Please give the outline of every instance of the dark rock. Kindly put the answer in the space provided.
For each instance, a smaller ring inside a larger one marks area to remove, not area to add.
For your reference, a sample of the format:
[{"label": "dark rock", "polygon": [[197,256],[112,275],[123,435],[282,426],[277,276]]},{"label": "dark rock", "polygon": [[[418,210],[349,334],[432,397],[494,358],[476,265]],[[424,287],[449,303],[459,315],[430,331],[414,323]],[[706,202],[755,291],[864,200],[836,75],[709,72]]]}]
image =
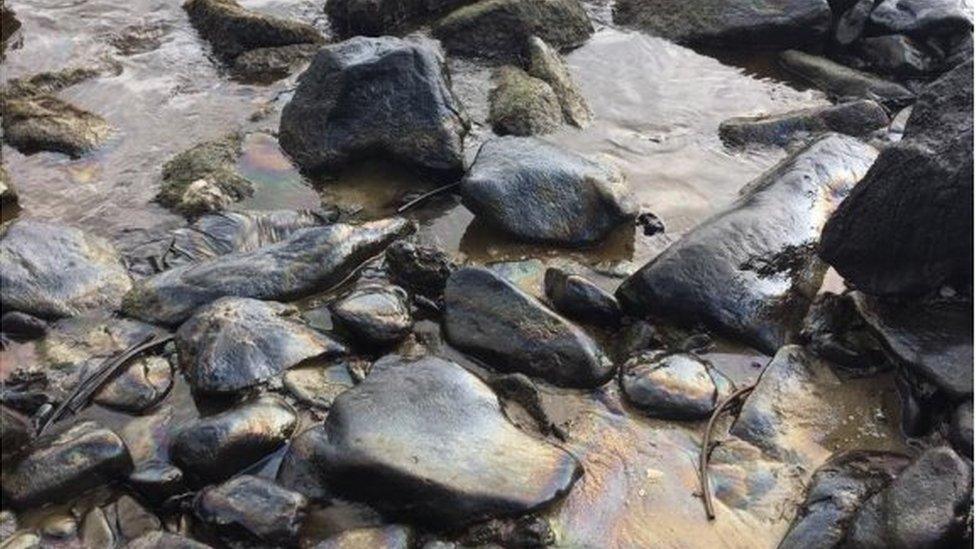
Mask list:
[{"label": "dark rock", "polygon": [[161,530],[161,521],[132,497],[127,495],[122,495],[114,505],[118,529],[123,539],[129,540],[138,538],[147,533]]},{"label": "dark rock", "polygon": [[496,69],[493,76],[494,86],[489,95],[490,108],[489,121],[495,133],[501,135],[526,136],[549,133],[559,127],[563,118],[558,98],[552,88],[544,81],[529,75],[520,68],[507,65]]},{"label": "dark rock", "polygon": [[247,82],[267,84],[286,77],[314,56],[321,46],[317,44],[294,44],[292,45],[264,48],[259,48],[247,51],[236,57],[231,68],[236,77]]},{"label": "dark rock", "polygon": [[834,31],[834,38],[837,43],[843,46],[847,46],[858,40],[861,36],[877,0],[855,0],[849,8],[841,14],[836,23]]},{"label": "dark rock", "polygon": [[564,119],[569,123],[580,128],[588,126],[592,118],[592,113],[585,98],[574,81],[572,75],[558,51],[550,46],[544,40],[534,35],[527,41],[528,74],[549,84],[555,93],[561,107]]},{"label": "dark rock", "polygon": [[578,462],[569,453],[518,430],[504,417],[497,398],[488,386],[456,364],[430,356],[413,363],[394,363],[369,375],[364,382],[338,397],[324,424],[328,440],[319,457],[330,488],[342,496],[369,503],[381,511],[447,530],[496,516],[520,515],[540,508],[564,496],[582,472]]},{"label": "dark rock", "polygon": [[409,549],[412,545],[412,532],[408,527],[400,525],[390,525],[386,526],[366,527],[347,530],[329,538],[318,544],[312,549]]},{"label": "dark rock", "polygon": [[470,170],[461,183],[461,194],[464,205],[479,218],[510,235],[522,240],[572,246],[590,245],[600,241],[616,227],[631,220],[637,215],[636,206],[631,198],[622,174],[616,168],[595,162],[557,146],[535,138],[503,137],[489,140],[481,147]]},{"label": "dark rock", "polygon": [[5,337],[18,341],[28,341],[42,338],[48,333],[48,325],[44,320],[25,313],[15,311],[11,311],[3,314],[0,318],[0,332]]},{"label": "dark rock", "polygon": [[449,278],[445,294],[444,331],[450,344],[482,359],[498,369],[523,373],[543,378],[557,385],[576,387],[592,387],[602,384],[612,375],[613,365],[589,336],[579,328],[544,306],[535,299],[504,279],[483,268],[463,268]]},{"label": "dark rock", "polygon": [[192,216],[223,210],[233,203],[253,195],[253,184],[238,172],[236,166],[241,153],[242,135],[234,133],[216,140],[201,143],[173,157],[163,167],[163,179],[157,199],[160,203],[185,215]]},{"label": "dark rock", "polygon": [[283,109],[280,127],[280,144],[304,171],[313,172],[338,169],[349,163],[377,156],[386,157],[449,179],[459,176],[463,170],[463,139],[467,131],[467,122],[451,90],[443,59],[432,42],[391,37],[373,38],[358,37],[324,48],[319,52],[303,75],[292,99]]},{"label": "dark rock", "polygon": [[522,54],[523,46],[530,37],[537,36],[559,50],[577,47],[583,44],[593,32],[593,27],[585,10],[578,0],[489,0],[475,3],[456,10],[435,24],[432,31],[450,53],[471,56],[516,59]]},{"label": "dark rock", "polygon": [[0,239],[0,300],[5,310],[16,310],[43,317],[75,316],[98,310],[113,311],[119,308],[123,295],[131,288],[131,282],[114,247],[104,239],[87,234],[79,229],[49,222],[21,219],[6,226]]},{"label": "dark rock", "polygon": [[620,0],[614,5],[613,18],[615,23],[639,27],[651,33],[680,43],[696,45],[732,45],[740,47],[785,47],[820,43],[829,30],[831,19],[831,10],[826,0],[693,0],[677,3],[666,0]]},{"label": "dark rock", "polygon": [[694,355],[686,353],[670,353],[655,351],[631,358],[621,367],[620,383],[628,401],[651,417],[682,420],[693,420],[707,418],[721,399],[730,394],[731,384],[722,375],[708,364]]},{"label": "dark rock", "polygon": [[891,367],[882,346],[860,314],[850,294],[821,293],[815,298],[803,323],[800,338],[813,352],[850,373],[857,375],[872,375]]},{"label": "dark rock", "polygon": [[158,357],[146,357],[134,360],[129,366],[110,381],[96,393],[93,399],[95,403],[123,411],[135,413],[140,413],[150,408],[162,400],[170,390],[173,382],[173,369],[170,363],[166,358]]},{"label": "dark rock", "polygon": [[109,523],[105,513],[100,507],[94,507],[87,512],[81,522],[80,533],[80,538],[85,547],[116,547],[114,531]]},{"label": "dark rock", "polygon": [[234,393],[265,382],[281,375],[287,369],[307,359],[323,356],[332,357],[347,353],[345,348],[325,335],[306,326],[298,320],[298,310],[292,306],[244,298],[227,297],[218,300],[198,310],[176,333],[176,342],[180,363],[187,381],[195,393]]},{"label": "dark rock", "polygon": [[21,450],[27,446],[31,438],[31,426],[28,418],[13,410],[5,406],[0,406],[0,442],[0,453],[2,453],[2,461],[5,465],[11,456],[16,456]]},{"label": "dark rock", "polygon": [[345,362],[328,366],[316,365],[304,366],[290,369],[284,373],[283,379],[285,388],[302,403],[327,410],[338,395],[355,385],[355,381],[351,375]]},{"label": "dark rock", "polygon": [[324,455],[329,445],[329,437],[324,426],[319,424],[304,431],[293,438],[283,457],[276,476],[276,482],[286,488],[302,494],[311,501],[327,501],[332,498],[332,494],[327,485],[327,478],[323,475],[324,467],[319,459]]},{"label": "dark rock", "polygon": [[16,208],[19,203],[19,198],[18,193],[5,169],[0,164],[0,206],[8,208]]},{"label": "dark rock", "polygon": [[890,483],[911,461],[905,456],[888,452],[850,451],[834,455],[815,472],[808,488],[806,497],[797,514],[789,531],[780,543],[777,549],[807,549],[840,547],[849,526],[861,504]]},{"label": "dark rock", "polygon": [[556,537],[547,520],[537,517],[527,516],[514,521],[510,520],[493,519],[470,527],[459,539],[463,547],[546,547],[555,545]]},{"label": "dark rock", "polygon": [[2,56],[8,41],[21,26],[21,23],[12,9],[0,2],[0,54]]},{"label": "dark rock", "polygon": [[911,33],[916,34],[946,34],[958,31],[971,30],[973,25],[971,7],[968,3],[957,0],[881,0],[871,13],[870,23],[882,30],[881,34]]},{"label": "dark rock", "polygon": [[132,469],[132,462],[128,450],[121,438],[113,432],[89,421],[78,424],[60,433],[44,436],[32,444],[27,455],[16,465],[3,472],[2,481],[5,502],[19,508],[26,508],[53,501],[65,501],[88,490],[125,478]]},{"label": "dark rock", "polygon": [[832,210],[867,170],[877,154],[876,149],[849,137],[831,134],[812,142],[748,185],[735,203],[688,233],[621,284],[616,294],[625,310],[638,315],[654,314],[692,325],[702,323],[728,336],[740,339],[767,353],[773,353],[795,333],[821,283],[826,267],[817,260],[815,251],[820,229]]},{"label": "dark rock", "polygon": [[882,107],[872,100],[859,100],[841,104],[791,111],[779,114],[732,118],[721,123],[719,127],[719,134],[725,144],[732,146],[741,146],[749,144],[774,145],[784,147],[794,141],[807,139],[819,133],[835,132],[858,137],[867,135],[876,130],[886,127],[889,123],[888,116]]},{"label": "dark rock", "polygon": [[125,549],[210,549],[210,546],[180,535],[161,531],[151,532],[131,541],[125,545]]},{"label": "dark rock", "polygon": [[5,142],[26,155],[41,151],[60,152],[76,158],[97,149],[110,137],[114,130],[102,117],[63,101],[41,87],[10,85],[0,95],[0,110],[3,114],[0,124]]},{"label": "dark rock", "polygon": [[927,47],[910,37],[902,35],[888,35],[884,36],[863,38],[855,46],[855,54],[864,65],[862,68],[885,75],[892,75],[899,78],[924,77],[938,72],[942,67],[942,61],[937,53],[930,51]]},{"label": "dark rock", "polygon": [[387,248],[385,256],[387,268],[394,282],[412,292],[437,300],[442,296],[448,278],[459,266],[443,251],[433,247],[421,246],[405,241],[398,241]]},{"label": "dark rock", "polygon": [[546,295],[555,310],[570,318],[581,322],[609,326],[616,326],[619,322],[622,314],[617,300],[610,294],[583,277],[566,273],[556,268],[550,268],[545,271],[544,285]]},{"label": "dark rock", "polygon": [[343,36],[353,36],[358,35],[375,36],[394,34],[411,24],[417,23],[427,18],[441,14],[474,1],[475,0],[332,0],[326,3],[325,9],[335,30]]},{"label": "dark rock", "polygon": [[969,400],[957,406],[952,416],[950,427],[950,438],[955,449],[962,455],[972,458],[973,454],[973,421],[974,417],[973,408],[973,401]]},{"label": "dark rock", "polygon": [[154,504],[161,504],[171,497],[183,494],[189,491],[186,485],[182,471],[177,467],[167,462],[151,460],[139,464],[128,480],[128,484],[147,500]]},{"label": "dark rock", "polygon": [[848,533],[847,541],[851,546],[865,548],[896,548],[949,547],[961,544],[966,522],[966,507],[972,496],[972,467],[947,447],[937,447],[925,451],[883,490],[875,494],[860,507]]},{"label": "dark rock", "polygon": [[248,50],[259,48],[285,46],[294,44],[317,43],[322,41],[322,37],[315,28],[305,24],[262,14],[243,8],[235,0],[188,0],[183,4],[183,8],[188,14],[191,22],[201,36],[212,44],[214,52],[223,59],[230,60]]},{"label": "dark rock", "polygon": [[970,286],[973,272],[973,212],[970,206],[973,196],[973,65],[971,60],[956,68],[925,88],[914,107],[901,141],[885,148],[866,176],[843,202],[824,227],[819,255],[834,267],[853,286],[871,294],[919,294],[933,291],[948,283]]},{"label": "dark rock", "polygon": [[249,252],[231,253],[206,262],[178,267],[139,281],[125,298],[124,309],[131,316],[162,324],[177,324],[189,317],[195,309],[225,296],[232,296],[271,300],[284,300],[298,298],[329,287],[339,281],[362,261],[375,255],[396,238],[405,235],[413,228],[405,219],[396,218],[357,225],[337,224],[300,230],[284,241]]},{"label": "dark rock", "polygon": [[194,510],[199,519],[230,538],[243,538],[248,541],[284,546],[292,546],[296,544],[307,506],[307,499],[300,494],[284,488],[264,478],[242,475],[217,486],[209,487],[200,492],[194,502]]},{"label": "dark rock", "polygon": [[383,347],[392,345],[407,335],[413,326],[413,322],[405,290],[397,286],[371,283],[362,284],[333,304],[331,308],[333,317],[337,324],[351,334],[354,338],[368,345]]},{"label": "dark rock", "polygon": [[829,96],[837,100],[870,99],[891,108],[902,107],[913,101],[916,95],[900,84],[888,81],[874,75],[845,66],[825,58],[794,50],[788,50],[779,54],[780,62],[786,70],[808,81],[814,86],[822,90]]},{"label": "dark rock", "polygon": [[642,228],[642,233],[646,236],[652,236],[656,234],[665,232],[666,228],[664,222],[655,214],[651,212],[643,212],[638,215],[636,221],[637,225]]},{"label": "dark rock", "polygon": [[183,428],[174,438],[171,451],[174,461],[185,471],[207,480],[221,480],[229,477],[280,447],[292,433],[297,424],[297,418],[293,409],[278,397],[262,397],[214,415],[198,419]]}]

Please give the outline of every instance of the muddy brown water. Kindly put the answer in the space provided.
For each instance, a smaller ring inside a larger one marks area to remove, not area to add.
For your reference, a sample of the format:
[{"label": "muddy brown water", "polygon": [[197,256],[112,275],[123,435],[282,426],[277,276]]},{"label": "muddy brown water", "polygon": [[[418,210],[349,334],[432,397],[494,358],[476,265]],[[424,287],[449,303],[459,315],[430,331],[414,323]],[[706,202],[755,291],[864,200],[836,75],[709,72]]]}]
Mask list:
[{"label": "muddy brown water", "polygon": [[[110,68],[104,75],[69,88],[59,95],[106,118],[117,130],[112,140],[95,154],[74,160],[55,153],[22,154],[4,144],[3,162],[21,195],[18,215],[59,220],[116,240],[131,231],[182,224],[183,220],[153,202],[164,161],[199,142],[237,130],[248,133],[239,167],[256,185],[256,193],[239,207],[255,209],[308,208],[337,203],[363,219],[387,216],[414,193],[436,186],[394,165],[372,163],[310,181],[299,174],[274,139],[280,112],[296,82],[294,76],[263,87],[234,81],[215,63],[175,0],[8,0],[23,24],[0,69],[2,80],[70,67],[99,64]],[[788,80],[765,55],[717,59],[642,33],[613,27],[607,1],[588,2],[597,31],[584,46],[568,54],[566,59],[595,114],[593,125],[583,131],[567,127],[545,138],[578,152],[607,160],[622,168],[642,210],[656,213],[667,225],[667,233],[645,238],[637,228],[625,227],[591,250],[561,250],[514,243],[478,224],[456,198],[444,195],[409,213],[421,224],[420,239],[448,250],[462,263],[532,260],[582,269],[608,290],[682,234],[734,199],[742,187],[786,155],[777,149],[729,152],[718,139],[717,126],[725,118],[826,104],[825,96]],[[798,489],[777,499],[780,509],[720,502],[720,520],[707,522],[697,492],[696,458],[703,425],[647,420],[627,409],[612,386],[591,394],[546,388],[547,406],[571,428],[567,446],[583,460],[588,473],[567,499],[547,513],[563,547],[774,547],[788,526],[790,510],[803,493]],[[838,399],[839,426],[824,443],[831,450],[862,447],[903,448],[895,427],[898,413],[891,379],[853,382]],[[84,413],[120,431],[139,460],[159,454],[162,440],[198,413],[186,385],[179,382],[158,410],[138,418],[93,407]],[[452,58],[449,62],[454,88],[474,123],[467,147],[470,158],[491,131],[486,125],[489,65]],[[705,356],[739,384],[754,381],[768,357],[722,341]],[[319,1],[242,0],[246,7],[309,22],[330,33]],[[33,343],[0,352],[0,372],[37,360]]]}]

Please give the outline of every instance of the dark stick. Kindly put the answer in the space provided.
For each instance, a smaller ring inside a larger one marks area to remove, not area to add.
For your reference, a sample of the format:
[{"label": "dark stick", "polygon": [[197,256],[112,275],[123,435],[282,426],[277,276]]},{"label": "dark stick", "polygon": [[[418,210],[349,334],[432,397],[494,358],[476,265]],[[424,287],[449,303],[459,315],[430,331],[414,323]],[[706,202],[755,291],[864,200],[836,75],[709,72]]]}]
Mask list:
[{"label": "dark stick", "polygon": [[421,195],[398,208],[397,213],[399,214],[404,212],[421,202],[431,197],[442,193],[460,185],[459,181],[435,189]]},{"label": "dark stick", "polygon": [[708,463],[710,455],[710,445],[711,435],[716,421],[726,407],[735,401],[751,392],[755,388],[755,384],[737,390],[718,405],[713,412],[707,425],[703,438],[699,462],[699,467],[702,495],[706,513],[709,520],[715,520],[715,513],[711,493],[707,471]]}]

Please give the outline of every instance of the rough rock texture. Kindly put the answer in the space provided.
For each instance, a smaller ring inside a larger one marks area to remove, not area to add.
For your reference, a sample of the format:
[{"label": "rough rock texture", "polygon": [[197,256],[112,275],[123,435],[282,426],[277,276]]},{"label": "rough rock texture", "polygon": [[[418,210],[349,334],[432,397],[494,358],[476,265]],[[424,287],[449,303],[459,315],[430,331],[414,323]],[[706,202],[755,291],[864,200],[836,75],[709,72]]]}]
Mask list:
[{"label": "rough rock texture", "polygon": [[457,365],[431,356],[412,363],[394,363],[370,374],[365,381],[338,398],[325,422],[328,444],[323,448],[319,459],[330,487],[343,496],[370,503],[386,513],[443,528],[452,528],[496,516],[520,515],[540,508],[564,496],[582,472],[578,463],[568,452],[521,432],[504,417],[496,395],[480,380]]},{"label": "rough rock texture", "polygon": [[304,171],[311,172],[338,169],[351,162],[378,156],[388,158],[448,178],[456,178],[463,170],[463,139],[467,131],[467,122],[451,90],[443,59],[433,43],[421,40],[408,40],[392,37],[373,38],[358,37],[323,48],[303,75],[292,99],[283,109],[280,127],[280,145]]},{"label": "rough rock texture", "polygon": [[93,398],[94,402],[104,406],[132,413],[140,413],[150,408],[162,400],[171,388],[173,381],[173,370],[168,359],[156,356],[134,359],[128,367],[104,386]]},{"label": "rough rock texture", "polygon": [[[0,110],[3,114],[0,124],[5,142],[25,154],[41,151],[61,152],[75,158],[99,148],[113,133],[113,128],[102,117],[72,105],[54,96],[53,92],[63,86],[35,86],[31,81],[23,85],[16,81],[6,87],[0,95]],[[69,85],[75,82],[65,82]]]},{"label": "rough rock texture", "polygon": [[497,68],[493,76],[495,85],[489,95],[490,108],[489,121],[495,133],[502,135],[526,136],[550,133],[560,126],[562,115],[558,98],[552,88],[544,81],[529,75],[520,68],[507,65]]},{"label": "rough rock texture", "polygon": [[706,419],[721,399],[728,395],[732,386],[729,381],[707,363],[692,354],[684,353],[669,353],[654,351],[631,358],[621,367],[620,383],[628,401],[651,417],[682,420]]},{"label": "rough rock texture", "polygon": [[819,43],[828,31],[831,23],[831,12],[827,0],[691,0],[680,2],[665,0],[619,0],[614,7],[613,16],[615,23],[635,26],[676,42],[697,45],[733,45],[739,47],[785,47]]},{"label": "rough rock texture", "polygon": [[478,217],[495,227],[521,240],[572,246],[582,246],[597,243],[616,227],[633,219],[637,214],[636,204],[631,198],[622,174],[616,168],[598,163],[536,138],[502,137],[489,140],[480,149],[471,168],[460,184],[463,204]]},{"label": "rough rock texture", "polygon": [[331,308],[334,321],[345,330],[352,334],[355,339],[368,345],[381,347],[392,345],[407,335],[414,326],[406,293],[401,287],[381,284],[363,284],[334,303]]},{"label": "rough rock texture", "polygon": [[702,323],[731,337],[739,338],[765,352],[772,354],[795,333],[821,283],[826,267],[816,257],[815,250],[822,226],[833,209],[868,169],[877,155],[876,149],[849,137],[830,134],[809,144],[748,185],[740,199],[691,231],[621,284],[616,294],[624,309],[637,314],[669,317],[690,324]]},{"label": "rough rock texture", "polygon": [[779,54],[781,63],[785,69],[808,81],[836,100],[869,99],[892,108],[902,107],[913,101],[916,95],[900,84],[884,80],[874,75],[854,69],[827,59],[795,50],[788,50]]},{"label": "rough rock texture", "polygon": [[545,294],[555,310],[570,318],[581,322],[612,327],[619,323],[622,313],[618,302],[615,297],[581,276],[569,274],[556,268],[550,268],[545,271],[544,284]]},{"label": "rough rock texture", "polygon": [[241,200],[253,194],[253,184],[237,172],[236,164],[241,153],[242,139],[241,134],[231,134],[219,139],[199,144],[175,156],[163,165],[163,179],[157,199],[160,203],[185,215],[191,216],[223,210],[231,204]]},{"label": "rough rock texture", "polygon": [[958,0],[881,0],[871,13],[870,22],[888,33],[942,34],[958,31],[972,30],[972,5]]},{"label": "rough rock texture", "polygon": [[531,36],[538,36],[559,50],[581,46],[594,31],[586,12],[578,0],[484,0],[456,10],[434,25],[432,32],[451,53],[479,57],[516,59],[522,54],[523,45]]},{"label": "rough rock texture", "polygon": [[388,247],[385,254],[385,263],[392,279],[396,283],[412,292],[420,294],[436,300],[441,298],[448,278],[458,267],[447,253],[437,248],[426,246],[421,246],[405,241],[398,241]]},{"label": "rough rock texture", "polygon": [[337,224],[298,231],[284,241],[249,252],[231,253],[209,261],[175,268],[137,282],[125,299],[124,308],[131,316],[162,324],[177,324],[189,317],[195,309],[225,296],[247,297],[270,300],[285,300],[297,298],[328,287],[340,280],[362,261],[375,255],[396,238],[405,235],[413,228],[405,219],[395,218],[357,225]]},{"label": "rough rock texture", "polygon": [[113,311],[118,309],[125,294],[131,288],[131,282],[114,247],[109,242],[74,228],[54,223],[29,219],[20,219],[5,227],[0,238],[0,301],[6,311],[15,310],[43,317],[73,316],[98,310]]},{"label": "rough rock texture", "polygon": [[874,131],[888,126],[889,118],[883,108],[872,100],[860,100],[841,104],[804,109],[777,114],[734,118],[722,122],[719,127],[719,134],[724,143],[731,146],[741,146],[751,144],[785,146],[794,141],[806,139],[820,133],[835,132],[858,137],[867,135]]},{"label": "rough rock texture", "polygon": [[824,228],[819,254],[849,282],[864,292],[875,294],[918,294],[933,291],[948,283],[971,284],[973,269],[973,152],[973,63],[970,59],[924,89],[913,109],[901,141],[885,149],[867,174],[835,212]]},{"label": "rough rock texture", "polygon": [[227,537],[279,547],[296,545],[308,502],[304,496],[284,488],[267,479],[248,475],[242,475],[217,486],[209,487],[200,492],[194,502],[194,511],[199,519]]},{"label": "rough rock texture", "polygon": [[247,51],[236,57],[231,68],[237,78],[244,81],[262,84],[267,84],[286,77],[295,70],[314,56],[321,46],[317,44],[294,44],[292,45],[264,48],[259,48]]},{"label": "rough rock texture", "polygon": [[308,327],[298,320],[298,310],[292,306],[246,298],[227,297],[218,300],[202,308],[180,327],[176,335],[177,350],[185,378],[195,393],[232,393],[241,391],[280,376],[287,369],[307,359],[323,356],[333,357],[346,353],[345,348],[325,335]]},{"label": "rough rock texture", "polygon": [[971,400],[963,403],[958,406],[953,413],[950,426],[950,438],[954,448],[963,456],[968,456],[971,460],[973,456],[973,422],[974,418],[973,401]]},{"label": "rough rock texture", "polygon": [[211,42],[214,52],[223,59],[230,60],[248,50],[259,48],[321,42],[322,38],[318,31],[309,25],[262,14],[243,8],[235,0],[187,0],[182,6],[188,14],[191,22],[203,38]]},{"label": "rough rock texture", "polygon": [[473,267],[459,270],[450,277],[445,292],[444,328],[447,339],[452,345],[485,360],[489,365],[505,371],[519,372],[539,377],[558,385],[576,387],[590,387],[602,384],[612,375],[613,365],[589,336],[578,327],[552,311],[514,285],[486,269]]},{"label": "rough rock texture", "polygon": [[587,102],[575,82],[568,68],[558,52],[539,37],[533,36],[527,41],[528,73],[532,76],[548,83],[555,93],[560,105],[565,121],[577,127],[583,128],[590,124],[592,113]]},{"label": "rough rock texture", "polygon": [[889,35],[885,36],[863,38],[856,44],[855,54],[865,69],[881,74],[894,76],[900,78],[925,77],[939,71],[942,67],[942,60],[936,52],[932,51],[922,43],[904,35]]},{"label": "rough rock texture", "polygon": [[364,35],[369,36],[378,36],[388,34],[394,34],[410,25],[475,1],[476,0],[332,0],[326,3],[325,9],[335,30],[344,36]]}]

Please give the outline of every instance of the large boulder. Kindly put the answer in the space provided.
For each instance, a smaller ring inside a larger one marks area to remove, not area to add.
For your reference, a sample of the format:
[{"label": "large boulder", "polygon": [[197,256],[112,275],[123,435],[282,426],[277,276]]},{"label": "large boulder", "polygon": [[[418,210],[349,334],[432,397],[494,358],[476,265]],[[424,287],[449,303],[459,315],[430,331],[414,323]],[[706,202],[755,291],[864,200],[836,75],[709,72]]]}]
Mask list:
[{"label": "large boulder", "polygon": [[561,108],[557,97],[551,86],[544,81],[529,75],[520,68],[506,65],[498,68],[493,75],[494,87],[489,95],[490,108],[489,121],[495,133],[502,135],[528,136],[549,133],[558,128],[562,120]]},{"label": "large boulder", "polygon": [[386,157],[446,178],[458,177],[463,171],[463,139],[467,131],[467,122],[451,90],[443,59],[433,43],[423,40],[410,40],[391,37],[371,38],[357,37],[322,49],[303,75],[292,99],[283,109],[280,127],[280,144],[305,172],[340,169],[348,163],[376,156]]},{"label": "large boulder", "polygon": [[853,286],[872,294],[923,294],[953,283],[965,287],[971,285],[973,264],[973,64],[971,60],[954,69],[924,89],[913,109],[901,141],[885,148],[871,169],[832,216],[824,228],[819,255],[829,263]]},{"label": "large boulder", "polygon": [[335,30],[343,36],[363,35],[368,36],[378,36],[386,34],[394,34],[408,26],[475,1],[476,0],[331,0],[326,3],[325,9]]},{"label": "large boulder", "polygon": [[809,82],[814,86],[822,90],[829,96],[837,100],[870,99],[891,108],[904,107],[915,99],[914,93],[900,84],[888,81],[876,76],[838,63],[826,58],[795,50],[788,50],[779,54],[781,64],[788,71]]},{"label": "large boulder", "polygon": [[889,123],[888,115],[878,103],[870,100],[859,100],[841,104],[804,109],[776,114],[733,118],[722,122],[719,127],[719,134],[724,143],[734,147],[752,144],[765,145],[786,146],[795,141],[807,139],[817,134],[833,132],[860,137],[866,136],[874,131],[887,127]]},{"label": "large boulder", "polygon": [[58,317],[73,316],[98,310],[113,311],[118,309],[126,292],[130,289],[132,283],[114,247],[107,240],[87,234],[79,229],[54,223],[29,219],[20,219],[7,226],[0,237],[0,302],[6,310],[16,310],[43,317]]},{"label": "large boulder", "polygon": [[624,308],[636,314],[667,317],[688,324],[702,323],[728,336],[740,339],[767,353],[773,353],[794,335],[821,283],[826,267],[816,258],[816,246],[823,224],[831,212],[869,168],[878,153],[874,148],[850,137],[828,134],[806,145],[749,185],[737,201],[688,233],[621,284],[616,294]]},{"label": "large boulder", "polygon": [[471,168],[462,181],[460,191],[464,205],[479,218],[496,228],[521,240],[571,246],[581,246],[593,244],[603,239],[614,229],[636,217],[637,209],[621,172],[614,167],[593,161],[560,147],[538,139],[508,136],[489,140],[480,149]]},{"label": "large boulder", "polygon": [[444,330],[449,343],[484,360],[489,364],[500,369],[540,377],[558,385],[576,387],[590,387],[602,384],[612,375],[613,365],[596,344],[583,330],[549,309],[513,284],[484,268],[471,267],[459,270],[450,277],[444,295]]},{"label": "large boulder", "polygon": [[248,50],[265,47],[285,46],[295,44],[322,42],[322,37],[314,27],[299,22],[291,21],[255,12],[242,7],[235,0],[188,0],[182,5],[193,25],[201,35],[212,44],[214,52],[223,59],[230,60]]}]

